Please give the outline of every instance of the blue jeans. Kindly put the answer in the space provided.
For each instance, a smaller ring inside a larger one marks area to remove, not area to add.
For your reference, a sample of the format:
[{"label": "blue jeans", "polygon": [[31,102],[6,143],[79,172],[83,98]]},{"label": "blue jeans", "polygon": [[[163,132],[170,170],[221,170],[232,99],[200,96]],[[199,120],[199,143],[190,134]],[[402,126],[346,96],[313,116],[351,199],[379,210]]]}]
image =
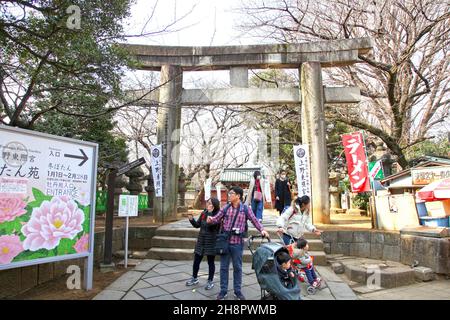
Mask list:
[{"label": "blue jeans", "polygon": [[284,206],[283,210],[280,215],[284,213],[290,206],[291,205],[287,205],[285,206]]},{"label": "blue jeans", "polygon": [[289,245],[293,243],[294,242],[295,242],[299,239],[294,238],[289,235],[285,233],[284,232],[282,238],[285,245]]},{"label": "blue jeans", "polygon": [[252,200],[251,207],[254,214],[255,214],[256,218],[262,220],[263,218],[263,211],[264,207],[262,199],[261,201],[255,201],[253,198]]},{"label": "blue jeans", "polygon": [[303,269],[305,273],[307,278],[310,285],[312,285],[315,280],[317,279],[317,276],[314,270],[314,267],[312,266],[309,268],[305,268]]},{"label": "blue jeans", "polygon": [[222,294],[226,294],[228,290],[229,266],[231,259],[233,266],[233,278],[234,294],[241,294],[242,276],[242,270],[243,248],[243,243],[241,244],[229,244],[229,253],[220,256],[220,289]]}]

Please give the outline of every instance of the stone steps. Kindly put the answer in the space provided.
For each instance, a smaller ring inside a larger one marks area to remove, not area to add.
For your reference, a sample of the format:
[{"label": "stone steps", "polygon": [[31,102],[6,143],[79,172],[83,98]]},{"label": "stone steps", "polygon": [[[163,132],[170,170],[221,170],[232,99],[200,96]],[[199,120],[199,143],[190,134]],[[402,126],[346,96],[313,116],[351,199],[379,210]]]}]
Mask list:
[{"label": "stone steps", "polygon": [[[192,260],[193,256],[193,249],[166,248],[153,247],[149,250],[147,255],[147,259],[166,260]],[[314,256],[314,261],[316,265],[327,265],[326,256],[323,251],[310,251],[311,255]],[[249,250],[244,250],[243,261],[246,262],[252,262],[252,256]],[[217,256],[216,258],[217,262],[219,259]]]},{"label": "stone steps", "polygon": [[[171,237],[180,238],[197,238],[199,230],[194,228],[171,228],[166,226],[162,226],[156,230],[155,236]],[[279,239],[275,228],[266,228],[266,231],[268,231],[271,239]],[[313,233],[305,233],[304,235],[305,239],[320,239],[320,236]],[[259,232],[253,228],[249,228],[249,236],[254,235],[259,235]]]},{"label": "stone steps", "polygon": [[[192,227],[187,219],[184,219],[179,221],[161,226],[156,230],[151,242],[153,247],[148,251],[147,258],[151,259],[170,260],[192,260],[193,254],[199,231],[200,230]],[[324,252],[324,246],[320,236],[313,233],[307,233],[303,236],[310,242],[310,252],[315,258],[316,265],[327,265],[326,256]],[[264,228],[269,234],[272,242],[281,243],[281,239],[276,232],[277,229],[275,225],[277,216],[272,216],[268,215],[265,219],[264,224]],[[244,255],[243,260],[246,262],[252,262],[252,257],[248,248],[248,241],[244,246]],[[252,248],[256,249],[261,243],[267,241],[260,238],[255,238]],[[249,222],[249,236],[255,235],[259,235],[259,233]],[[216,259],[219,260],[218,256]]]},{"label": "stone steps", "polygon": [[371,223],[371,219],[369,218],[365,219],[352,220],[348,219],[331,219],[331,221],[330,221],[332,225],[339,225],[346,224],[344,225],[352,224],[356,224]]},{"label": "stone steps", "polygon": [[[161,236],[157,235],[152,238],[152,247],[165,248],[193,249],[194,249],[198,238],[178,238],[165,236]],[[308,239],[309,247],[310,251],[324,251],[324,246],[322,241],[318,239]],[[258,246],[263,241],[268,242],[259,238],[254,240],[254,245]],[[274,238],[270,241],[278,242],[276,243],[281,243],[281,239]]]}]

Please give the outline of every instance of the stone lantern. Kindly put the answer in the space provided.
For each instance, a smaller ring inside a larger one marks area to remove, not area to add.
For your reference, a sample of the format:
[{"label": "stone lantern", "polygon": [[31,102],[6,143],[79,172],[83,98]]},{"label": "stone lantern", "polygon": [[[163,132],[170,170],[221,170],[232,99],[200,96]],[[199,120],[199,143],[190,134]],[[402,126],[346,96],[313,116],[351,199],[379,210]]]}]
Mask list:
[{"label": "stone lantern", "polygon": [[339,187],[339,181],[344,178],[342,177],[345,176],[338,172],[334,171],[333,171],[329,173],[329,179],[330,207],[330,212],[333,213],[343,213],[346,211],[342,209],[341,204],[341,195]]},{"label": "stone lantern", "polygon": [[126,178],[122,175],[118,175],[115,180],[114,191],[114,212],[117,213],[119,200],[119,196],[123,193],[123,189],[127,184]]},{"label": "stone lantern", "polygon": [[151,170],[150,169],[150,173],[145,177],[144,176],[144,180],[147,180],[147,187],[146,185],[145,190],[147,192],[148,198],[147,207],[148,208],[144,209],[144,215],[152,215],[153,213],[153,202],[154,186],[154,182]]},{"label": "stone lantern", "polygon": [[392,165],[395,161],[392,159],[391,155],[387,152],[383,142],[378,142],[377,145],[376,150],[374,154],[370,159],[370,161],[376,161],[381,159],[383,172],[385,177],[390,176],[392,173]]},{"label": "stone lantern", "polygon": [[132,195],[138,195],[142,192],[141,177],[145,176],[143,170],[139,167],[137,167],[133,169],[124,174],[128,177],[129,177],[129,182],[126,186],[126,188],[130,193]]},{"label": "stone lantern", "polygon": [[178,205],[181,207],[185,206],[185,202],[186,184],[186,176],[184,172],[184,168],[180,167],[180,171],[178,181],[178,185],[179,201]]}]

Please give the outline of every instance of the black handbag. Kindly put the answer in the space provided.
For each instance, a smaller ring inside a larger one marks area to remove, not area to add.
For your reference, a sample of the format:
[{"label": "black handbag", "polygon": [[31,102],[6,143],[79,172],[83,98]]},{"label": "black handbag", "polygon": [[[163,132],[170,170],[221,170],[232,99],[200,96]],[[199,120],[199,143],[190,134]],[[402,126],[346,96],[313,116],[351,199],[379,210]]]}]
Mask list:
[{"label": "black handbag", "polygon": [[217,235],[216,239],[215,248],[216,254],[221,255],[227,254],[228,253],[229,245],[230,232],[222,232],[218,234]]},{"label": "black handbag", "polygon": [[239,213],[239,208],[238,211],[235,216],[232,223],[230,231],[223,231],[223,230],[219,233],[217,234],[215,246],[216,254],[221,255],[227,254],[229,251],[229,240],[231,236],[231,231],[233,228],[236,220]]}]

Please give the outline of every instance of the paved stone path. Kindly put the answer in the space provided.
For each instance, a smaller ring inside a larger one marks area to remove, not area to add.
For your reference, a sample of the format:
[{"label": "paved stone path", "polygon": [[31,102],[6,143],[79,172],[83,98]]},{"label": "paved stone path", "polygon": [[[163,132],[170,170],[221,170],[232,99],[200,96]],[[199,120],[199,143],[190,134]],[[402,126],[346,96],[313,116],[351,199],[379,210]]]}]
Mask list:
[{"label": "paved stone path", "polygon": [[423,282],[391,289],[382,290],[370,293],[358,295],[359,299],[364,300],[450,300],[450,279],[440,279],[427,282]]},{"label": "paved stone path", "polygon": [[[190,277],[192,270],[192,261],[168,261],[150,260],[144,260],[137,266],[123,275],[93,299],[98,300],[210,300],[214,300],[220,291],[219,276],[219,264],[221,263],[216,262],[216,274],[214,280],[215,285],[213,289],[208,291],[204,289],[207,278],[207,265],[206,261],[202,262],[199,274],[200,283],[193,287],[185,287],[185,281]],[[307,300],[324,300],[347,299],[356,299],[356,296],[348,286],[327,267],[317,267],[317,271],[324,278],[328,278],[327,281],[328,286],[319,291],[314,295],[308,295],[306,291],[306,285],[301,283],[301,291],[302,299]],[[244,263],[243,268],[242,291],[248,300],[259,300],[261,292],[254,272],[251,268],[251,263]],[[232,277],[232,268],[230,268],[230,275],[228,300],[233,300]]]},{"label": "paved stone path", "polygon": [[[193,287],[186,287],[185,283],[192,275],[192,260],[171,261],[167,260],[141,260],[140,264],[123,275],[94,298],[98,300],[215,300],[220,290],[219,277],[220,264],[219,257],[216,257],[216,271],[214,281],[215,285],[213,289],[208,291],[204,289],[207,280],[208,268],[206,260],[201,263],[199,274],[200,283]],[[443,279],[390,289],[385,289],[356,295],[350,286],[351,282],[342,275],[336,275],[329,266],[316,266],[316,270],[325,282],[326,286],[314,295],[307,295],[306,284],[301,283],[301,295],[303,300],[345,300],[368,299],[385,299],[389,300],[398,299],[443,299],[450,300],[450,280]],[[260,288],[250,263],[243,263],[243,276],[242,291],[248,300],[259,300],[261,296]],[[272,212],[266,214],[265,210],[264,224],[267,229],[275,228],[275,220],[277,215]],[[229,289],[228,300],[233,300],[232,269],[230,264],[229,281]],[[186,228],[188,224],[187,219],[170,224],[169,228]],[[249,223],[251,230],[253,226]]]}]

